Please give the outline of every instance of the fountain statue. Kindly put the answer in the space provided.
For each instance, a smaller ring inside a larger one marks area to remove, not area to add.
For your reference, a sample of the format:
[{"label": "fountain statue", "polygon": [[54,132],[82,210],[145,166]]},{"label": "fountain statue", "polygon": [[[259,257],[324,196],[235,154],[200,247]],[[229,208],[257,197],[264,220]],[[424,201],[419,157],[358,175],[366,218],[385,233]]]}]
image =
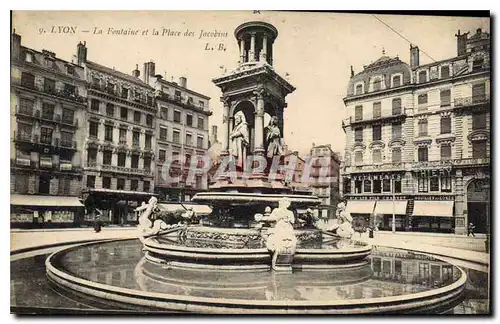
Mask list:
[{"label": "fountain statue", "polygon": [[265,135],[266,143],[267,158],[271,159],[275,156],[283,156],[283,141],[280,130],[278,124],[278,119],[276,116],[272,116],[268,126],[265,127],[264,131]]},{"label": "fountain statue", "polygon": [[346,204],[342,201],[337,205],[336,214],[337,217],[336,222],[329,230],[329,231],[334,233],[341,238],[350,239],[354,233],[354,230],[352,226],[352,218],[350,213],[346,212]]},{"label": "fountain statue", "polygon": [[153,214],[157,209],[157,197],[151,197],[148,203],[142,202],[141,206],[138,207],[134,210],[139,213],[138,222],[138,237],[140,241],[144,244],[145,238],[150,236],[159,234],[162,229],[166,229],[166,224],[163,220],[159,219],[151,220]]},{"label": "fountain statue", "polygon": [[234,116],[235,125],[229,137],[231,141],[231,155],[235,162],[236,167],[244,169],[244,163],[247,155],[247,151],[249,144],[249,132],[247,123],[243,112],[239,111]]},{"label": "fountain statue", "polygon": [[297,243],[297,239],[295,235],[293,225],[295,222],[295,218],[293,212],[288,209],[290,206],[290,202],[288,198],[284,197],[278,202],[278,207],[274,209],[268,217],[261,217],[258,213],[256,216],[256,221],[274,222],[275,223],[274,227],[268,229],[266,235],[265,244],[268,250],[273,253],[272,262],[272,269],[276,271],[287,271],[291,272],[291,265],[296,248]]}]

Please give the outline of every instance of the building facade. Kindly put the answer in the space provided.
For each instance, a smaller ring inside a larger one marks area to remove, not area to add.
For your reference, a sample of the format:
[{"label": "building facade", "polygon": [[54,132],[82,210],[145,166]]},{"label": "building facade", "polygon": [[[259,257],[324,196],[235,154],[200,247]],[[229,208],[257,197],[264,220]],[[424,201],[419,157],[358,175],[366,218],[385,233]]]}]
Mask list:
[{"label": "building facade", "polygon": [[[87,60],[87,46],[80,43],[77,47],[77,61],[85,70],[85,77],[88,83],[88,98],[86,110],[85,137],[83,155],[84,174],[83,187],[83,196],[87,209],[91,211],[96,209],[102,213],[101,221],[117,224],[136,222],[135,208],[150,197],[154,193],[156,118],[156,107],[153,88],[149,86],[139,78],[140,74],[137,68],[129,75]],[[89,211],[89,218],[93,217]]]},{"label": "building facade", "polygon": [[157,172],[155,173],[156,191],[161,200],[182,202],[189,201],[198,192],[208,190],[208,172],[196,172],[193,179],[188,178],[190,169],[203,168],[203,161],[200,157],[206,155],[209,147],[209,117],[211,113],[209,105],[210,98],[187,88],[187,78],[181,76],[179,83],[166,81],[162,76],[155,74],[155,66],[153,62],[144,63],[144,81],[155,89],[157,108],[156,138],[157,142],[156,151]]},{"label": "building facade", "polygon": [[[339,187],[340,181],[340,158],[337,153],[333,152],[330,144],[326,145],[316,145],[314,144],[310,151],[311,167],[310,176],[312,179],[310,186],[312,189],[312,194],[321,199],[322,203],[318,209],[318,216],[324,219],[332,218],[335,217],[336,207],[340,200],[340,191]],[[328,172],[323,173],[322,169],[326,167]],[[322,178],[327,176],[327,182]]]},{"label": "building facade", "polygon": [[490,36],[479,28],[474,35],[457,33],[457,56],[452,58],[423,65],[419,65],[419,49],[415,46],[410,47],[410,65],[396,58],[385,56],[368,65],[358,74],[351,73],[347,94],[344,100],[347,109],[348,117],[343,123],[346,139],[345,162],[342,169],[343,194],[348,200],[347,210],[359,220],[366,221],[374,214],[380,228],[404,231],[432,231],[465,234],[469,223],[474,223],[477,232],[487,233],[489,225],[490,123]]},{"label": "building facade", "polygon": [[81,140],[85,135],[85,121],[86,95],[85,77],[83,68],[73,63],[58,58],[55,53],[46,50],[38,51],[21,45],[21,36],[14,32],[12,36],[11,61],[11,128],[12,132],[11,139],[11,225],[16,226],[33,226],[33,224],[50,224],[62,226],[82,221],[83,213],[83,205],[80,201],[82,174],[82,151]]}]

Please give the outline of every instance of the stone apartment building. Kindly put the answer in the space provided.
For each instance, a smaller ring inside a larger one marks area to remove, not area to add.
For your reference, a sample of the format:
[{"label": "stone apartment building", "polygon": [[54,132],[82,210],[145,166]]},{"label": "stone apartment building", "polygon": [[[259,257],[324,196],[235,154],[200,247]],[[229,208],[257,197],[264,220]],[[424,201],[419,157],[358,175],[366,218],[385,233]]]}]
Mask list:
[{"label": "stone apartment building", "polygon": [[88,87],[88,98],[86,110],[85,137],[83,153],[84,176],[83,185],[83,197],[88,210],[97,209],[102,212],[101,221],[119,224],[136,221],[135,208],[153,195],[154,190],[156,126],[156,106],[153,89],[140,79],[140,73],[137,68],[128,74],[104,66],[87,59],[87,48],[85,44],[79,43],[77,47],[77,63],[84,68]]},{"label": "stone apartment building", "polygon": [[77,65],[57,57],[55,53],[45,50],[39,51],[22,45],[21,36],[13,32],[11,47],[11,89],[10,93],[11,109],[11,145],[10,149],[11,169],[11,224],[16,227],[31,226],[35,223],[42,223],[62,226],[82,221],[83,206],[79,199],[81,191],[82,171],[82,149],[81,140],[84,136],[86,96],[84,69]]},{"label": "stone apartment building", "polygon": [[193,159],[197,159],[196,166],[201,167],[203,162],[198,158],[206,155],[209,147],[209,117],[212,113],[209,106],[209,97],[187,88],[187,78],[183,77],[179,78],[179,82],[167,81],[160,75],[155,75],[155,62],[146,62],[144,66],[144,82],[154,88],[157,107],[156,120],[156,138],[157,142],[156,151],[156,160],[157,166],[155,176],[155,191],[159,196],[160,200],[184,202],[189,200],[198,192],[208,190],[208,172],[198,172],[190,183],[188,176]]},{"label": "stone apartment building", "polygon": [[367,66],[358,74],[351,73],[347,94],[344,100],[347,109],[348,117],[343,123],[346,139],[345,163],[342,172],[343,193],[348,200],[347,210],[359,221],[366,221],[372,213],[377,215],[381,229],[391,229],[393,216],[395,214],[395,229],[401,231],[434,231],[464,234],[468,223],[474,223],[477,232],[486,232],[489,226],[490,104],[490,35],[479,29],[473,35],[457,33],[457,56],[425,65],[419,64],[420,54],[417,46],[410,46],[410,64],[403,63],[398,57],[383,56]]},{"label": "stone apartment building", "polygon": [[[324,219],[332,218],[335,217],[336,206],[340,201],[340,176],[339,178],[341,160],[337,153],[333,152],[330,144],[324,145],[315,145],[313,142],[313,146],[310,151],[311,167],[310,176],[313,180],[310,186],[312,190],[312,194],[321,199],[322,203],[318,209],[318,216]],[[329,181],[321,180],[323,175],[320,170],[326,167],[329,169],[324,175],[325,177],[329,177]]]}]

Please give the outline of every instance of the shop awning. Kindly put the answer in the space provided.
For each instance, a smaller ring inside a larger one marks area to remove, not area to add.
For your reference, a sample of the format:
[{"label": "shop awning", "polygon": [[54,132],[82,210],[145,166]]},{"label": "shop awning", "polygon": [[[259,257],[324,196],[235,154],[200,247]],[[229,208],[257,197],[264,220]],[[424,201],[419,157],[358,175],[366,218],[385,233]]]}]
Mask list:
[{"label": "shop awning", "polygon": [[347,212],[351,214],[369,214],[373,213],[374,208],[375,204],[375,200],[348,200],[346,208],[346,212]]},{"label": "shop awning", "polygon": [[374,213],[379,214],[394,214],[392,213],[399,215],[405,215],[406,213],[407,204],[407,200],[395,200],[394,202],[391,200],[383,200],[381,201],[377,201],[376,204]]},{"label": "shop awning", "polygon": [[22,206],[36,206],[49,207],[47,206],[56,207],[82,207],[84,206],[81,202],[78,197],[58,196],[50,196],[30,195],[26,195],[12,194],[10,200],[11,205]]},{"label": "shop awning", "polygon": [[179,204],[157,204],[158,208],[162,211],[166,212],[170,212],[185,211],[185,208],[181,205],[183,204],[177,203]]},{"label": "shop awning", "polygon": [[197,214],[203,215],[207,215],[211,213],[212,211],[212,210],[209,206],[205,205],[191,204],[187,204],[183,203],[182,205],[187,209],[191,207],[192,207],[193,211]]},{"label": "shop awning", "polygon": [[422,217],[453,217],[453,211],[454,201],[421,201],[415,200],[414,205],[413,216]]}]

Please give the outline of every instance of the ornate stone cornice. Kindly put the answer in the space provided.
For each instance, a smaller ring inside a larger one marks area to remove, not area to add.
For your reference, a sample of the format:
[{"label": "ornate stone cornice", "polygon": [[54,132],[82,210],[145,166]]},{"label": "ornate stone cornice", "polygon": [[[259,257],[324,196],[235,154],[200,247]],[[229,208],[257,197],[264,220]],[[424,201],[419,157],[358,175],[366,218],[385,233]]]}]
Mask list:
[{"label": "ornate stone cornice", "polygon": [[385,143],[383,141],[379,140],[374,140],[376,141],[372,141],[369,145],[369,149],[378,148],[383,148],[385,147]]},{"label": "ornate stone cornice", "polygon": [[364,150],[366,149],[366,145],[362,142],[356,142],[353,144],[352,151],[360,150]]},{"label": "ornate stone cornice", "polygon": [[426,146],[430,146],[432,142],[432,139],[428,138],[424,138],[420,139],[416,139],[414,140],[414,144],[420,147]]},{"label": "ornate stone cornice", "polygon": [[467,137],[469,142],[488,140],[489,140],[490,136],[489,132],[486,130],[478,130],[471,132]]},{"label": "ornate stone cornice", "polygon": [[395,139],[391,139],[393,140],[389,141],[388,146],[391,147],[404,146],[406,142],[403,138],[397,138]]}]

